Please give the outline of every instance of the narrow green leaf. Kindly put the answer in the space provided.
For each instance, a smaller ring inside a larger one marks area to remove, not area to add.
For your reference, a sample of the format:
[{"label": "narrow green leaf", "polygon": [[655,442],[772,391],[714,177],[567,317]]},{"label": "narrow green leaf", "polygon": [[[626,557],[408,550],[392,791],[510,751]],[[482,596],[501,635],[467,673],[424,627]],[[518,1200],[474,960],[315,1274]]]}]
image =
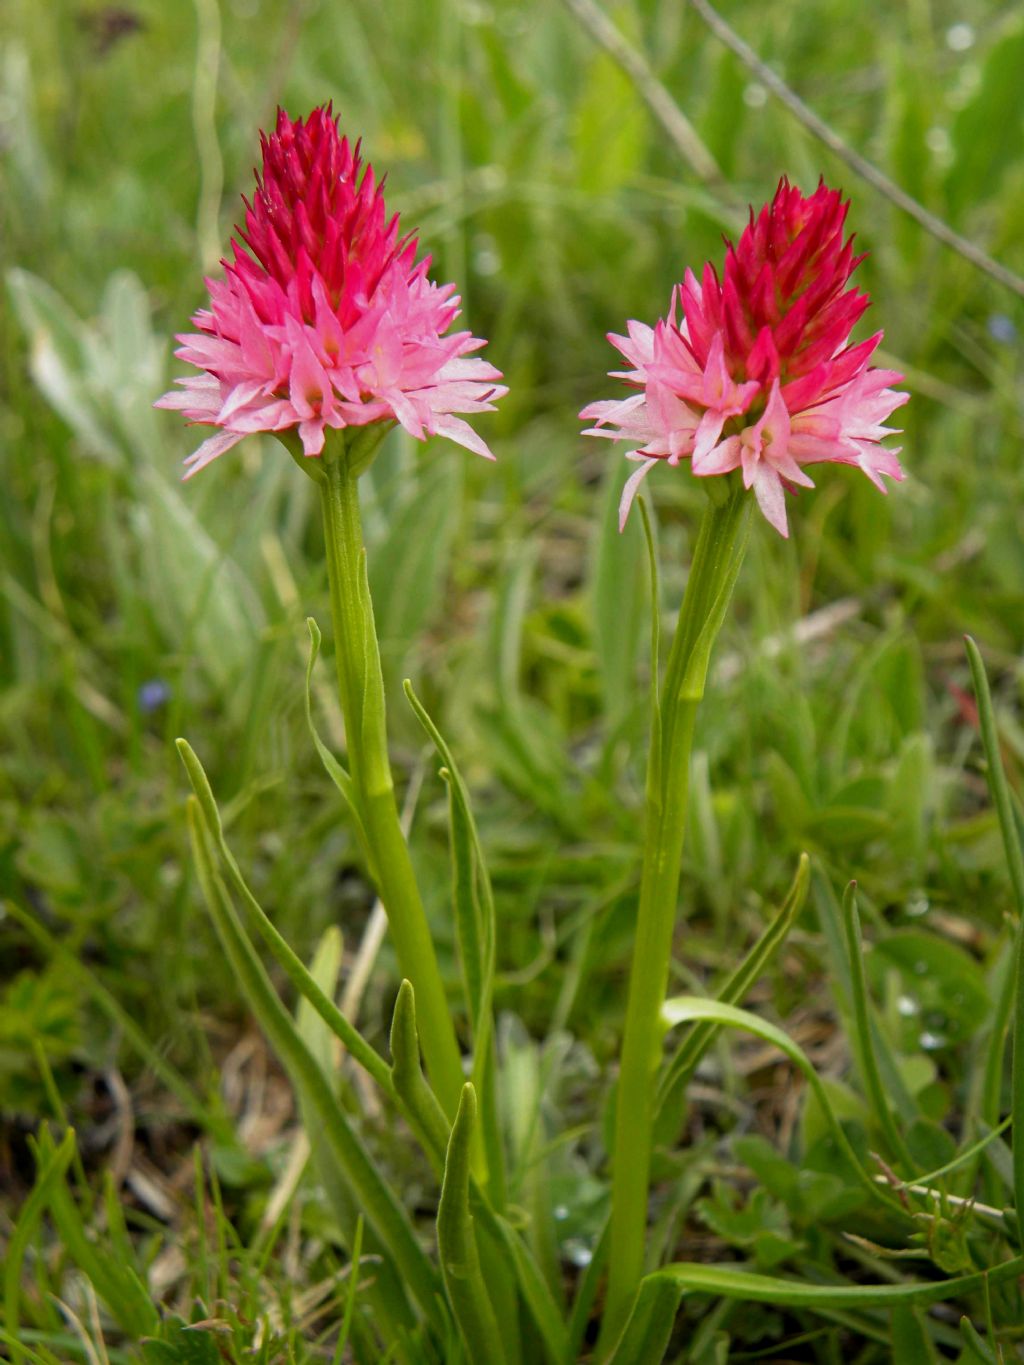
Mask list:
[{"label": "narrow green leaf", "polygon": [[243,929],[225,887],[214,867],[210,831],[198,796],[189,799],[187,810],[194,858],[205,899],[236,980],[265,1035],[287,1071],[302,1104],[315,1119],[326,1144],[373,1229],[393,1257],[397,1269],[429,1322],[440,1329],[436,1296],[438,1288],[436,1275],[421,1247],[406,1212],[369,1157],[316,1062],[300,1038]]},{"label": "narrow green leaf", "polygon": [[[719,989],[716,999],[723,1004],[734,1005],[741,1001],[782,945],[805,904],[809,886],[810,866],[809,856],[805,853],[800,856],[794,879],[783,903],[748,953]],[[666,1070],[659,1087],[656,1102],[656,1115],[672,1102],[686,1087],[705,1053],[719,1031],[719,1026],[710,1021],[694,1026],[687,1034]]]},{"label": "narrow green leaf", "polygon": [[468,1082],[464,1087],[448,1146],[437,1220],[437,1239],[442,1272],[450,1303],[470,1360],[505,1365],[507,1356],[482,1273],[469,1202],[471,1153],[477,1108],[474,1088]]},{"label": "narrow green leaf", "polygon": [[1013,809],[1013,803],[1002,762],[998,733],[989,685],[980,652],[974,640],[967,635],[965,642],[978,707],[980,728],[987,762],[987,782],[998,815],[1006,859],[1018,913],[1024,921],[1024,850],[1019,839]]},{"label": "narrow green leaf", "polygon": [[[853,984],[848,957],[845,928],[841,908],[829,879],[819,869],[812,879],[821,930],[828,950],[828,957],[835,982],[835,996],[847,1034],[852,1035],[854,1028],[852,1017]],[[894,1054],[881,1030],[869,1019],[874,1053],[891,1106],[907,1125],[920,1115],[919,1106],[906,1085]],[[896,934],[890,934],[885,938],[886,951],[891,951]]]},{"label": "narrow green leaf", "polygon": [[960,1320],[960,1330],[969,1358],[983,1365],[1001,1365],[1002,1358],[980,1334],[967,1316],[962,1316]]},{"label": "narrow green leaf", "polygon": [[899,1207],[862,1166],[833,1110],[827,1090],[803,1050],[778,1027],[749,1012],[719,1002],[692,997],[681,996],[668,999],[662,1007],[662,1017],[668,1027],[688,1022],[706,1021],[748,1032],[779,1048],[802,1074],[810,1085],[820,1105],[834,1139],[863,1188],[877,1202],[882,1203],[891,1214],[899,1214]]},{"label": "narrow green leaf", "polygon": [[991,694],[981,655],[975,642],[968,635],[965,642],[977,703],[981,731],[987,762],[987,780],[991,796],[997,810],[1006,859],[1018,914],[1014,960],[1011,1065],[1011,1110],[1014,1139],[1012,1151],[1013,1158],[1014,1198],[1020,1242],[1024,1245],[1024,852],[1018,833],[1011,796],[1002,762]]},{"label": "narrow green leaf", "polygon": [[363,1217],[360,1215],[357,1221],[351,1252],[348,1289],[342,1323],[333,1359],[333,1365],[341,1365],[351,1332],[359,1285],[359,1277],[364,1227]]},{"label": "narrow green leaf", "polygon": [[605,1221],[593,1251],[592,1258],[580,1280],[572,1307],[568,1329],[568,1343],[563,1365],[573,1365],[582,1352],[585,1333],[591,1317],[608,1258],[610,1237],[610,1216]]},{"label": "narrow green leaf", "polygon": [[[982,1125],[995,1128],[998,1122],[1002,1102],[1006,1032],[1013,1012],[1016,992],[1015,965],[1011,943],[1011,961],[999,973],[1001,978],[991,1018],[984,1055],[983,1079],[976,1101]],[[967,1186],[973,1189],[973,1178]]]},{"label": "narrow green leaf", "polygon": [[490,988],[487,978],[493,979],[493,955],[489,954],[478,886],[477,866],[466,806],[460,797],[458,776],[446,767],[440,770],[448,788],[452,876],[452,898],[459,954],[474,1041],[485,1026],[484,1013],[489,1002]]},{"label": "narrow green leaf", "polygon": [[66,948],[29,913],[12,900],[7,900],[4,908],[28,933],[47,955],[60,961],[62,967],[77,975],[98,1005],[137,1054],[175,1097],[192,1120],[217,1139],[230,1140],[232,1129],[216,1097],[205,1105],[181,1074],[165,1059],[160,1050],[151,1043],[130,1013],[123,1007],[85,963]]},{"label": "narrow green leaf", "polygon": [[[65,1365],[44,1346],[41,1353],[31,1350],[24,1341],[14,1334],[0,1327],[0,1341],[11,1348],[11,1362],[24,1361],[29,1365]],[[79,1342],[74,1338],[70,1338],[76,1347]]]},{"label": "narrow green leaf", "polygon": [[672,1279],[649,1276],[642,1281],[640,1289],[622,1334],[609,1361],[609,1365],[658,1365],[662,1361],[671,1335],[675,1317],[684,1290]]},{"label": "narrow green leaf", "polygon": [[[451,1129],[423,1074],[416,1031],[414,995],[410,984],[405,980],[399,990],[391,1031],[392,1071],[396,1093],[404,1106],[407,1120],[439,1172],[443,1171]],[[522,1298],[543,1341],[551,1365],[561,1365],[566,1357],[566,1331],[558,1307],[535,1260],[519,1234],[491,1207],[479,1184],[470,1176],[470,1197],[473,1214],[493,1241],[502,1247],[515,1275]]]},{"label": "narrow green leaf", "polygon": [[293,986],[309,1003],[342,1042],[350,1054],[386,1092],[390,1092],[390,1072],[386,1063],[364,1039],[323,991],[259,904],[247,884],[226,840],[218,807],[202,764],[186,740],[180,738],[176,743],[205,822],[225,865],[231,885],[246,907],[268,947]]},{"label": "narrow green leaf", "polygon": [[893,1309],[891,1317],[891,1336],[892,1358],[893,1362],[912,1362],[916,1365],[937,1365],[937,1359],[931,1339],[921,1318],[919,1310],[909,1305],[900,1304]]},{"label": "narrow green leaf", "polygon": [[[301,995],[296,1009],[296,1024],[300,1037],[317,1061],[325,1075],[329,1077],[335,1072],[332,1042],[335,1035],[304,995]],[[309,969],[310,976],[329,1001],[335,996],[343,955],[343,937],[337,925],[330,925],[323,934],[314,952]]]},{"label": "narrow green leaf", "polygon": [[[40,1217],[49,1204],[54,1186],[62,1181],[75,1153],[75,1133],[69,1128],[59,1145],[46,1154],[41,1153],[34,1185],[21,1207],[18,1219],[7,1245],[4,1273],[4,1320],[12,1341],[18,1337],[20,1280],[27,1253]],[[16,1365],[24,1358],[20,1347],[12,1346],[12,1363]]]},{"label": "narrow green leaf", "polygon": [[106,1234],[110,1252],[117,1262],[129,1267],[134,1259],[134,1251],[128,1231],[121,1196],[112,1171],[108,1168],[103,1171],[103,1206],[106,1222]]},{"label": "narrow green leaf", "polygon": [[938,1281],[892,1284],[815,1284],[754,1273],[733,1267],[677,1262],[645,1278],[652,1281],[664,1276],[679,1285],[683,1291],[787,1307],[815,1309],[884,1308],[899,1304],[923,1306],[955,1299],[993,1285],[1012,1281],[1024,1273],[1024,1259],[1022,1255],[989,1270]]},{"label": "narrow green leaf", "polygon": [[[124,1264],[105,1254],[90,1240],[79,1210],[63,1179],[50,1181],[48,1207],[63,1244],[72,1260],[87,1278],[125,1332],[139,1336],[155,1331],[159,1322],[159,1315],[146,1289],[130,1264]],[[43,1163],[50,1164],[58,1150],[45,1127],[40,1134],[38,1149]]]},{"label": "narrow green leaf", "polygon": [[874,1114],[884,1134],[892,1156],[898,1158],[908,1173],[914,1169],[915,1164],[901,1133],[896,1124],[880,1074],[874,1049],[863,957],[863,944],[860,918],[856,901],[856,882],[850,882],[844,893],[842,908],[852,989],[854,1027],[852,1039],[864,1087]]},{"label": "narrow green leaf", "polygon": [[520,1234],[490,1208],[475,1182],[471,1182],[471,1207],[482,1228],[502,1247],[510,1263],[514,1266],[517,1284],[524,1303],[542,1340],[549,1365],[563,1365],[568,1360],[577,1358],[569,1350],[566,1324],[549,1286],[536,1261]]},{"label": "narrow green leaf", "polygon": [[505,1158],[497,1109],[492,1002],[495,966],[496,917],[491,881],[465,783],[444,738],[415,693],[408,679],[403,684],[407,699],[443,763],[440,774],[448,786],[453,900],[459,955],[474,1041],[473,1082],[480,1099],[482,1137],[487,1182],[495,1207],[503,1208],[506,1196]]},{"label": "narrow green leaf", "polygon": [[415,1013],[414,989],[408,980],[402,980],[396,1000],[390,1035],[390,1046],[392,1057],[391,1075],[394,1091],[404,1105],[410,1119],[417,1131],[425,1151],[439,1172],[443,1170],[444,1158],[450,1137],[450,1126],[437,1098],[429,1086],[422,1069]]},{"label": "narrow green leaf", "polygon": [[474,1025],[489,1005],[493,982],[496,925],[492,886],[465,782],[446,741],[407,679],[403,685],[407,699],[421,725],[436,749],[442,764],[441,772],[448,787],[452,840],[453,882],[457,898],[456,913],[468,1000]]},{"label": "narrow green leaf", "polygon": [[[439,1171],[443,1171],[451,1130],[438,1101],[429,1087],[423,1074],[416,1028],[414,992],[410,982],[403,981],[398,994],[391,1030],[392,1072],[396,1094],[404,1105],[407,1119]],[[494,1243],[503,1249],[509,1264],[514,1267],[515,1277],[524,1303],[543,1341],[551,1365],[562,1365],[566,1355],[566,1333],[559,1309],[535,1260],[521,1238],[491,1206],[476,1180],[470,1177],[470,1200],[473,1213]]]},{"label": "narrow green leaf", "polygon": [[904,1181],[903,1184],[930,1185],[947,1175],[974,1161],[999,1139],[1000,1135],[1010,1126],[1012,1119],[1010,1115],[995,1128],[989,1131],[977,1141],[961,1151],[953,1158],[939,1168],[921,1175],[914,1175],[912,1182]]}]

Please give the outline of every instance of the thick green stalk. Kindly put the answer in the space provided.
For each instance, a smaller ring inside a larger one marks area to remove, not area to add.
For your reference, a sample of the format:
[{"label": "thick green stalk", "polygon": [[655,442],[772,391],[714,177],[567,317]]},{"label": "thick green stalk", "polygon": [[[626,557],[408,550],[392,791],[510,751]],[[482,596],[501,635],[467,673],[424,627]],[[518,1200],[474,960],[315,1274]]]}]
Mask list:
[{"label": "thick green stalk", "polygon": [[350,774],[367,842],[373,851],[374,870],[396,948],[400,969],[415,987],[420,1035],[430,1079],[450,1120],[457,1113],[463,1080],[460,1054],[433,943],[397,809],[387,746],[384,687],[367,576],[358,499],[358,465],[340,436],[329,440],[315,475],[321,495],[340,699],[344,717]]},{"label": "thick green stalk", "polygon": [[709,505],[702,522],[659,701],[653,716],[647,779],[642,877],[621,1060],[615,1131],[609,1281],[600,1347],[606,1352],[621,1331],[643,1274],[655,1085],[663,1033],[660,1014],[668,983],[688,798],[690,756],[696,718],[712,646],[725,613],[746,545],[752,499],[733,483],[723,500]]}]

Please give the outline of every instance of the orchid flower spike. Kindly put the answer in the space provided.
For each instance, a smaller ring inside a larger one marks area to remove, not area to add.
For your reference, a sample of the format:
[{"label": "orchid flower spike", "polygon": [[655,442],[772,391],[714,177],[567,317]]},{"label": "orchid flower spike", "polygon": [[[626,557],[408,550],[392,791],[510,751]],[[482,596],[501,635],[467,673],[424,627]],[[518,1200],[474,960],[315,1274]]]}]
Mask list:
[{"label": "orchid flower spike", "polygon": [[885,493],[884,477],[903,479],[898,453],[881,442],[896,431],[884,422],[910,396],[893,388],[904,376],[868,365],[882,332],[853,345],[849,335],[869,304],[868,295],[846,285],[863,256],[854,256],[852,238],[842,238],[849,202],[823,183],[807,198],[783,176],[772,202],[751,218],[736,247],[728,241],[722,278],[708,262],[699,281],[689,269],[673,293],[668,316],[651,326],[630,320],[626,336],[608,335],[631,368],[613,373],[635,391],[624,399],[591,403],[579,416],[593,423],[586,434],[630,442],[627,458],[639,466],[626,483],[619,511],[622,527],[643,477],[661,460],[673,466],[686,459],[694,476],[711,477],[740,470],[744,488],[752,488],[762,513],[781,535],[788,536],[785,492],[813,486],[805,467],[823,461],[857,466]]},{"label": "orchid flower spike", "polygon": [[224,278],[206,280],[211,302],[192,317],[197,332],[179,336],[178,358],[197,367],[201,373],[181,379],[155,406],[180,410],[189,421],[218,429],[186,461],[188,478],[253,432],[296,433],[295,449],[312,458],[322,454],[326,428],[362,427],[372,423],[398,422],[418,440],[439,433],[490,459],[492,452],[466,421],[452,414],[488,412],[506,391],[499,370],[472,354],[486,344],[466,331],[447,333],[460,310],[454,284],[438,285],[428,278],[429,256],[417,261],[417,237],[400,235],[398,216],[386,217],[382,184],[339,130],[330,104],[295,122],[279,109],[274,133],[261,136],[263,163],[230,260],[223,260]]}]

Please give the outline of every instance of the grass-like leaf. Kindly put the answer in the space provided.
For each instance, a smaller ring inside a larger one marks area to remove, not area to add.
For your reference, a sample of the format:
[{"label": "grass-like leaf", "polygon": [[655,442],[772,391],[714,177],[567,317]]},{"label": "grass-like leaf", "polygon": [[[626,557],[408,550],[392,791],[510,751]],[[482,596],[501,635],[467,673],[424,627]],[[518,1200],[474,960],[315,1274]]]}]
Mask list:
[{"label": "grass-like leaf", "polygon": [[990,689],[981,654],[972,638],[966,637],[965,642],[977,701],[979,721],[987,762],[987,782],[998,815],[1006,859],[1018,915],[1013,975],[1013,1006],[1011,1020],[1011,1111],[1013,1119],[1013,1168],[1014,1196],[1020,1243],[1024,1246],[1024,852],[1018,832],[1011,795],[1003,767]]},{"label": "grass-like leaf", "polygon": [[[745,957],[733,971],[719,989],[716,998],[721,1004],[736,1005],[741,1001],[782,945],[805,904],[809,886],[810,862],[807,854],[802,854],[792,883],[783,903]],[[686,1035],[665,1071],[656,1097],[656,1114],[671,1105],[685,1089],[705,1053],[719,1031],[720,1025],[708,1020],[695,1025]]]},{"label": "grass-like leaf", "polygon": [[869,1004],[863,959],[863,944],[860,918],[856,900],[856,884],[851,881],[844,894],[842,907],[852,988],[854,1023],[853,1043],[866,1091],[874,1114],[884,1134],[892,1154],[898,1158],[908,1172],[913,1169],[914,1163],[901,1133],[896,1124],[877,1064],[869,1012]]},{"label": "grass-like leaf", "polygon": [[406,698],[442,760],[441,776],[448,786],[452,879],[452,900],[459,953],[474,1039],[473,1079],[481,1110],[481,1139],[486,1165],[485,1179],[495,1208],[503,1208],[506,1196],[505,1159],[497,1109],[496,1066],[492,1002],[494,985],[496,925],[494,901],[489,873],[465,783],[442,734],[415,693],[409,680],[404,681]]},{"label": "grass-like leaf", "polygon": [[437,1239],[442,1272],[450,1303],[470,1360],[505,1365],[508,1358],[482,1272],[469,1200],[471,1153],[477,1109],[473,1085],[466,1083],[449,1141],[437,1221]]},{"label": "grass-like leaf", "polygon": [[[75,1153],[75,1134],[69,1129],[58,1146],[54,1147],[46,1154],[41,1153],[35,1184],[21,1208],[17,1223],[7,1245],[4,1274],[4,1318],[7,1329],[13,1340],[17,1339],[19,1318],[19,1282],[25,1257],[40,1218],[50,1203],[52,1190],[58,1182],[62,1182]],[[23,1358],[22,1350],[14,1344],[12,1348],[12,1365],[18,1365]]]},{"label": "grass-like leaf", "polygon": [[747,1032],[779,1048],[809,1083],[821,1107],[834,1140],[850,1166],[851,1172],[872,1199],[884,1205],[890,1214],[899,1213],[899,1209],[863,1167],[833,1109],[827,1090],[805,1053],[783,1030],[751,1013],[719,1002],[695,997],[680,996],[667,999],[662,1008],[662,1017],[669,1028],[682,1023],[703,1021]]},{"label": "grass-like leaf", "polygon": [[291,983],[316,1011],[353,1057],[385,1091],[390,1091],[390,1073],[386,1063],[362,1037],[325,993],[261,907],[246,882],[226,840],[218,807],[205,771],[194,751],[185,739],[178,739],[177,746],[204,819],[205,825],[223,861],[231,885],[246,907],[265,942]]},{"label": "grass-like leaf", "polygon": [[241,991],[295,1087],[305,1110],[320,1126],[324,1141],[360,1208],[394,1260],[396,1267],[427,1321],[440,1328],[437,1275],[423,1251],[406,1212],[371,1159],[334,1096],[316,1060],[303,1043],[292,1020],[277,995],[245,932],[213,863],[210,833],[198,798],[191,797],[188,804],[189,829],[197,871],[210,914]]}]

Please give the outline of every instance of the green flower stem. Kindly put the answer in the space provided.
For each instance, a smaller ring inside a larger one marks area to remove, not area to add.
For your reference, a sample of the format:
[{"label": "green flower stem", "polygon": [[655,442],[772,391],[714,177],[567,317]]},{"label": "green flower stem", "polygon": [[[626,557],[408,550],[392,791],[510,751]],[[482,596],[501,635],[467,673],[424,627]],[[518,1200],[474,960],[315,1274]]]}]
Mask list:
[{"label": "green flower stem", "polygon": [[344,717],[350,774],[367,841],[373,852],[374,870],[396,948],[401,973],[414,984],[420,1035],[430,1079],[450,1120],[457,1114],[464,1079],[458,1045],[433,943],[397,809],[387,746],[384,686],[369,590],[359,508],[357,446],[347,447],[343,437],[332,433],[319,461],[314,475],[321,494],[340,700]]},{"label": "green flower stem", "polygon": [[620,1334],[643,1274],[656,1077],[664,1029],[660,1015],[668,984],[687,808],[691,746],[711,649],[722,622],[745,551],[753,500],[732,480],[720,501],[710,503],[702,522],[660,696],[653,713],[646,788],[643,868],[619,1079],[614,1147],[609,1282],[600,1348],[605,1352]]}]

